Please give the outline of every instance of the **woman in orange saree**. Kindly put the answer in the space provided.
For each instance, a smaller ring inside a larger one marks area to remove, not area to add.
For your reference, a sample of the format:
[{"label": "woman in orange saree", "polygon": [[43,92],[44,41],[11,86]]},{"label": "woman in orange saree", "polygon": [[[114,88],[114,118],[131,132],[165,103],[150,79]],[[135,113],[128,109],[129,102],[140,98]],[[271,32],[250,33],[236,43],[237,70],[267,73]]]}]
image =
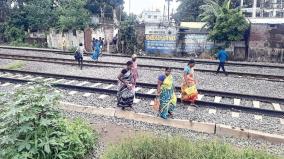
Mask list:
[{"label": "woman in orange saree", "polygon": [[197,100],[198,96],[198,91],[197,91],[195,78],[194,71],[195,62],[193,59],[189,61],[187,66],[184,68],[183,79],[182,85],[181,88],[181,100],[184,102],[189,102],[192,104],[190,105],[195,105],[195,101]]}]

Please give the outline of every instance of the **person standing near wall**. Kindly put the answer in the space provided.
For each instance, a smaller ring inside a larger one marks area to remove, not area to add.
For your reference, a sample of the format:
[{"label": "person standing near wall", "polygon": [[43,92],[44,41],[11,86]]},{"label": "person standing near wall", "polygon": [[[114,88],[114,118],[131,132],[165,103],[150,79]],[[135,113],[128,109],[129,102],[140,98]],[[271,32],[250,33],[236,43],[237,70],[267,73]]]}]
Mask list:
[{"label": "person standing near wall", "polygon": [[118,39],[118,34],[116,34],[114,38],[113,36],[112,43],[113,47],[116,54],[118,51],[118,47],[117,43]]},{"label": "person standing near wall", "polygon": [[92,43],[92,47],[93,51],[95,51],[96,45],[96,41],[98,41],[94,38],[93,37]]},{"label": "person standing near wall", "polygon": [[218,47],[218,51],[219,50],[217,54],[217,58],[219,61],[219,65],[217,71],[216,75],[217,74],[219,73],[221,68],[222,68],[222,69],[226,76],[229,74],[225,71],[225,63],[228,59],[228,57],[229,57],[227,53],[223,47]]},{"label": "person standing near wall", "polygon": [[[135,90],[136,84],[139,76],[138,75],[138,69],[137,60],[137,56],[138,55],[134,54],[132,56],[133,67],[132,68],[132,72],[133,80],[132,78],[133,82],[133,88],[135,92]],[[135,93],[134,95],[134,100],[135,98]]]},{"label": "person standing near wall", "polygon": [[92,47],[94,47],[94,50],[91,57],[93,60],[98,61],[98,59],[100,55],[100,48],[101,50],[100,45],[100,43],[96,38],[94,43],[96,43],[93,45],[96,45]]}]

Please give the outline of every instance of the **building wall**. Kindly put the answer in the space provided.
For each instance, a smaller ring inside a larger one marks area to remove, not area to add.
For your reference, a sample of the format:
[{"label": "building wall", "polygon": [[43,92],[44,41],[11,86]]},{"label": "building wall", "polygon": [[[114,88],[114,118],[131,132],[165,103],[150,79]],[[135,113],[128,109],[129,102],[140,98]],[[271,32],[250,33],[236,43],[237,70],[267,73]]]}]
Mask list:
[{"label": "building wall", "polygon": [[143,11],[141,21],[145,22],[146,23],[159,23],[163,21],[163,17],[161,12],[159,11]]},{"label": "building wall", "polygon": [[49,34],[47,35],[47,39],[48,47],[51,48],[62,49],[67,51],[68,50],[73,49],[71,48],[76,48],[79,44],[80,43],[84,43],[84,32],[82,31],[69,31],[64,33],[60,32],[56,32],[55,30],[51,30]]},{"label": "building wall", "polygon": [[248,59],[250,61],[272,62],[283,62],[284,46],[284,24],[252,24],[251,26],[249,42]]},{"label": "building wall", "polygon": [[69,31],[62,34],[62,32],[56,32],[55,30],[51,30],[49,34],[47,36],[47,43],[49,48],[53,48],[67,50],[65,51],[76,48],[79,44],[80,43],[85,43],[85,36],[88,36],[88,49],[91,42],[89,37],[98,39],[99,37],[104,38],[105,38],[106,42],[111,42],[111,41],[114,36],[114,29],[112,25],[108,25],[110,26],[102,26],[95,29],[92,29],[85,34],[84,35],[84,31]]},{"label": "building wall", "polygon": [[214,44],[214,43],[207,40],[208,36],[208,33],[188,33],[184,35],[183,34],[183,38],[181,35],[179,40],[178,38],[177,51],[178,53],[195,54],[206,52],[208,52],[213,48]]},{"label": "building wall", "polygon": [[[279,17],[283,18],[284,16],[283,12],[284,4],[284,0],[256,0],[255,16],[258,18],[259,17]],[[245,5],[243,6],[242,10],[248,18],[253,16],[254,9],[253,8],[253,4],[249,5],[250,6]],[[255,2],[253,1],[255,0],[251,0],[251,3]],[[244,0],[243,2],[249,2],[245,0]]]}]

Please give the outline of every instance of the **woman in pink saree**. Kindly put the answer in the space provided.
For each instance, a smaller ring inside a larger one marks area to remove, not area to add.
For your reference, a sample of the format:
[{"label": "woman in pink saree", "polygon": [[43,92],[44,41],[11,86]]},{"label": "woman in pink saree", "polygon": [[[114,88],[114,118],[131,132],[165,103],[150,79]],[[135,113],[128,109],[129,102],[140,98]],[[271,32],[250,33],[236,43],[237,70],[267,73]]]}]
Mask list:
[{"label": "woman in pink saree", "polygon": [[[132,55],[132,59],[133,65],[131,73],[132,72],[133,87],[134,91],[135,90],[136,84],[138,80],[139,75],[138,74],[137,58],[137,55],[135,54]],[[134,97],[135,99],[135,96]]]}]

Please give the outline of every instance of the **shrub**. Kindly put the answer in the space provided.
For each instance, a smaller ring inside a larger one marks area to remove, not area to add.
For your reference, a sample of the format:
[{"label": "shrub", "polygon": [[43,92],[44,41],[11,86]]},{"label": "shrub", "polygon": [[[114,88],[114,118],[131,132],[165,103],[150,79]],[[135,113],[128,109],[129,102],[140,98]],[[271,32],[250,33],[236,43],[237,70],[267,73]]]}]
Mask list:
[{"label": "shrub", "polygon": [[27,88],[24,90],[19,90],[13,94],[7,94],[1,97],[0,104],[0,158],[7,159],[70,159],[83,157],[93,146],[96,140],[96,136],[90,127],[86,123],[81,120],[76,120],[73,122],[67,120],[62,117],[59,111],[55,106],[58,105],[58,95],[55,95],[50,87],[37,84],[32,88]]},{"label": "shrub", "polygon": [[18,28],[14,26],[6,26],[6,28],[4,32],[4,34],[8,41],[14,41],[16,43],[21,43],[23,42],[26,35],[25,31],[21,28]]},{"label": "shrub", "polygon": [[242,159],[246,158],[268,159],[276,159],[277,157],[269,155],[265,153],[247,149],[245,150],[238,150],[228,145],[220,143],[216,141],[212,142],[200,141],[193,142],[188,140],[181,137],[169,137],[161,138],[163,137],[144,136],[141,136],[125,141],[119,144],[120,145],[115,145],[109,148],[104,155],[102,159],[166,159],[227,159]]}]

